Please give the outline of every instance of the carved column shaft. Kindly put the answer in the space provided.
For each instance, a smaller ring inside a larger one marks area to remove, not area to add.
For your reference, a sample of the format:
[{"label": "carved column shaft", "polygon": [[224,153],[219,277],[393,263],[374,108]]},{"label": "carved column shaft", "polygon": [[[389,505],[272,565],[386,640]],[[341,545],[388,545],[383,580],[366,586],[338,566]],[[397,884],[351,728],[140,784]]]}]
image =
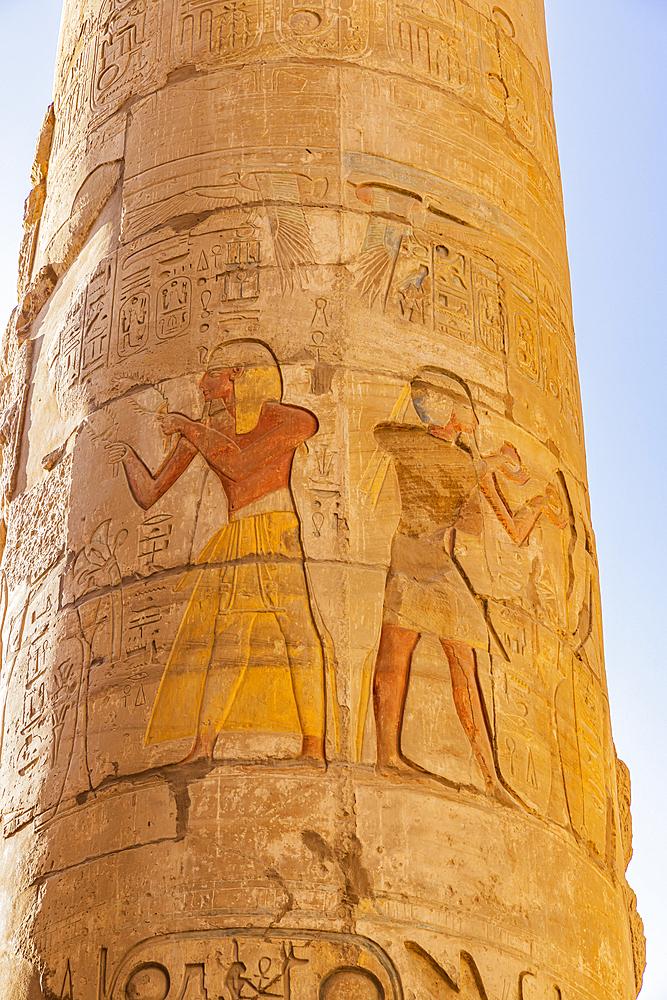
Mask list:
[{"label": "carved column shaft", "polygon": [[408,1000],[459,996],[468,1000],[631,1000],[642,977],[644,937],[624,871],[630,855],[629,780],[613,749],[603,663],[597,566],[589,510],[560,183],[541,1],[359,0],[65,0],[54,100],[40,137],[20,259],[19,303],[4,343],[2,488],[7,532],[2,567],[2,815],[5,924],[2,996],[80,1000]]}]

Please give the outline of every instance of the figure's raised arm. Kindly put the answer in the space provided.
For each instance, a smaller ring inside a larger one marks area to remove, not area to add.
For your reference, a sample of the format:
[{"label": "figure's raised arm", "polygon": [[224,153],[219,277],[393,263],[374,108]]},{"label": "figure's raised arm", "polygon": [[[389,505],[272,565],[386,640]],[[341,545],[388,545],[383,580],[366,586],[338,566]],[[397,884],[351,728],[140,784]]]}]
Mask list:
[{"label": "figure's raised arm", "polygon": [[106,447],[110,463],[115,464],[122,462],[129,487],[136,502],[142,509],[147,510],[167,492],[189,465],[198,451],[189,441],[181,437],[170,454],[154,475],[130,446],[121,442],[108,443]]},{"label": "figure's raised arm", "polygon": [[498,454],[480,458],[476,465],[479,477],[480,488],[506,532],[518,546],[525,541],[541,515],[545,514],[552,524],[561,529],[567,526],[567,517],[561,495],[557,487],[550,483],[546,486],[544,494],[537,494],[520,507],[517,511],[513,513],[498,484],[498,475],[517,485],[524,485],[530,480],[530,475],[514,446],[505,441]]},{"label": "figure's raised arm", "polygon": [[178,415],[178,421],[172,420],[166,430],[179,432],[203,455],[211,467],[233,481],[240,481],[284,455],[295,450],[297,446],[315,434],[318,428],[317,420],[313,414],[298,407],[275,404],[267,404],[267,429],[248,444],[239,445],[217,429]]}]

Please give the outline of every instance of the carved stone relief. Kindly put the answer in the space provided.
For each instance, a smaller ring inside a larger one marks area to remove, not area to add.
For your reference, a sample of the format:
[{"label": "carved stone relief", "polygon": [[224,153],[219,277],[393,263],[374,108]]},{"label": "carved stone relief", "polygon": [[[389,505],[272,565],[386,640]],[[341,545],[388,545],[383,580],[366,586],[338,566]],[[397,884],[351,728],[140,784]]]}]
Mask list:
[{"label": "carved stone relief", "polygon": [[[487,250],[473,249],[471,238],[463,239],[460,230],[451,229],[449,235],[438,223],[439,209],[427,192],[396,187],[383,179],[363,181],[352,175],[349,182],[357,202],[369,207],[368,222],[354,265],[355,285],[363,303],[393,319],[460,340],[463,344],[478,346],[502,362],[509,361],[517,375],[534,383],[549,396],[575,431],[581,427],[580,404],[569,330],[570,319],[549,282],[531,259],[520,254],[513,260],[508,248],[494,259]],[[441,228],[439,237],[432,231]]]},{"label": "carved stone relief", "polygon": [[147,0],[104,0],[98,17],[93,64],[91,102],[93,111],[107,117],[119,108],[127,98],[132,97],[144,90],[149,82],[155,82],[158,64],[163,26],[161,17],[162,5],[152,3]]},{"label": "carved stone relief", "polygon": [[262,0],[215,0],[203,4],[194,0],[178,0],[174,7],[171,37],[171,54],[174,65],[193,65],[197,66],[214,65],[244,58],[258,43],[262,34],[264,18],[264,5]]},{"label": "carved stone relief", "polygon": [[29,286],[32,274],[41,218],[46,200],[48,167],[54,137],[55,117],[53,104],[47,110],[40,132],[31,174],[32,190],[25,204],[23,224],[24,234],[19,253],[18,278],[18,297],[20,303]]},{"label": "carved stone relief", "polygon": [[463,5],[455,0],[448,0],[444,3],[433,3],[419,6],[408,3],[395,2],[388,5],[388,37],[391,50],[395,58],[406,63],[412,72],[456,91],[465,92],[470,89],[472,70],[470,64],[470,36],[469,19]]},{"label": "carved stone relief", "polygon": [[39,959],[40,989],[64,1000],[404,1000],[561,1000],[566,996],[618,1000],[643,967],[643,939],[634,899],[620,878],[631,853],[628,776],[614,755],[604,677],[597,564],[585,483],[581,421],[553,127],[540,32],[513,0],[501,7],[458,0],[390,0],[382,12],[363,0],[89,0],[67,6],[54,109],[40,143],[22,250],[21,299],[5,344],[0,404],[1,486],[8,534],[0,571],[2,830],[10,856],[39,833],[44,850],[31,861],[30,947]]},{"label": "carved stone relief", "polygon": [[371,37],[370,10],[367,0],[345,0],[341,4],[326,0],[322,3],[312,4],[309,10],[296,0],[280,0],[279,28],[281,40],[289,50],[303,56],[335,57],[347,60],[359,58],[368,51]]}]

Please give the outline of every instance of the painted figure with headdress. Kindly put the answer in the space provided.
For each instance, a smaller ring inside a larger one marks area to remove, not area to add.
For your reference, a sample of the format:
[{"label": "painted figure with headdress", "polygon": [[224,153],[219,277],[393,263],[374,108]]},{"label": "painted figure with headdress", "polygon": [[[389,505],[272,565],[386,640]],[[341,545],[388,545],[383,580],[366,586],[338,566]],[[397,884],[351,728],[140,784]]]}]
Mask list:
[{"label": "painted figure with headdress", "polygon": [[376,441],[393,459],[401,497],[401,517],[393,541],[385,591],[383,621],[373,683],[378,768],[387,771],[422,770],[402,754],[401,729],[413,652],[422,633],[437,635],[449,664],[455,708],[483,776],[488,793],[506,801],[511,798],[499,779],[495,764],[492,739],[479,685],[475,650],[489,650],[489,627],[483,602],[477,598],[459,564],[454,551],[457,528],[481,531],[480,499],[483,495],[510,538],[520,546],[543,514],[561,529],[568,523],[558,491],[552,484],[513,513],[498,490],[497,475],[522,486],[530,478],[516,450],[506,442],[499,455],[481,458],[473,435],[478,422],[469,388],[457,375],[437,368],[423,368],[411,384],[412,403],[422,424],[382,423],[375,427]]},{"label": "painted figure with headdress", "polygon": [[145,746],[190,737],[194,744],[186,760],[211,757],[216,739],[224,725],[247,669],[253,632],[264,616],[272,615],[284,638],[302,737],[302,757],[324,760],[324,691],[322,647],[311,612],[298,519],[290,490],[290,475],[295,449],[317,432],[317,418],[307,410],[282,403],[281,371],[271,351],[259,341],[248,339],[225,342],[211,352],[200,385],[205,403],[202,418],[196,421],[178,412],[158,416],[164,435],[178,435],[177,444],[154,475],[127,443],[107,444],[110,462],[122,462],[133,498],[145,510],[163,496],[199,453],[218,477],[228,501],[228,522],[213,535],[197,559],[196,581],[167,662],[146,733]]}]

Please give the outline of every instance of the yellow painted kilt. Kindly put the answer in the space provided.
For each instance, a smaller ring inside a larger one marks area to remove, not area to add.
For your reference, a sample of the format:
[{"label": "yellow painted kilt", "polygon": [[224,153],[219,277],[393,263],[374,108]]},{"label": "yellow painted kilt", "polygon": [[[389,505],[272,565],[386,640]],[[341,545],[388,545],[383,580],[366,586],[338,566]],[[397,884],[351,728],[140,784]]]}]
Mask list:
[{"label": "yellow painted kilt", "polygon": [[213,535],[194,564],[200,567],[185,574],[175,589],[182,589],[195,583],[168,659],[156,697],[144,742],[147,746],[169,741],[195,737],[204,688],[217,630],[233,624],[232,615],[240,622],[260,613],[304,615],[312,622],[298,518],[292,511],[270,511],[245,517],[224,526]]}]

